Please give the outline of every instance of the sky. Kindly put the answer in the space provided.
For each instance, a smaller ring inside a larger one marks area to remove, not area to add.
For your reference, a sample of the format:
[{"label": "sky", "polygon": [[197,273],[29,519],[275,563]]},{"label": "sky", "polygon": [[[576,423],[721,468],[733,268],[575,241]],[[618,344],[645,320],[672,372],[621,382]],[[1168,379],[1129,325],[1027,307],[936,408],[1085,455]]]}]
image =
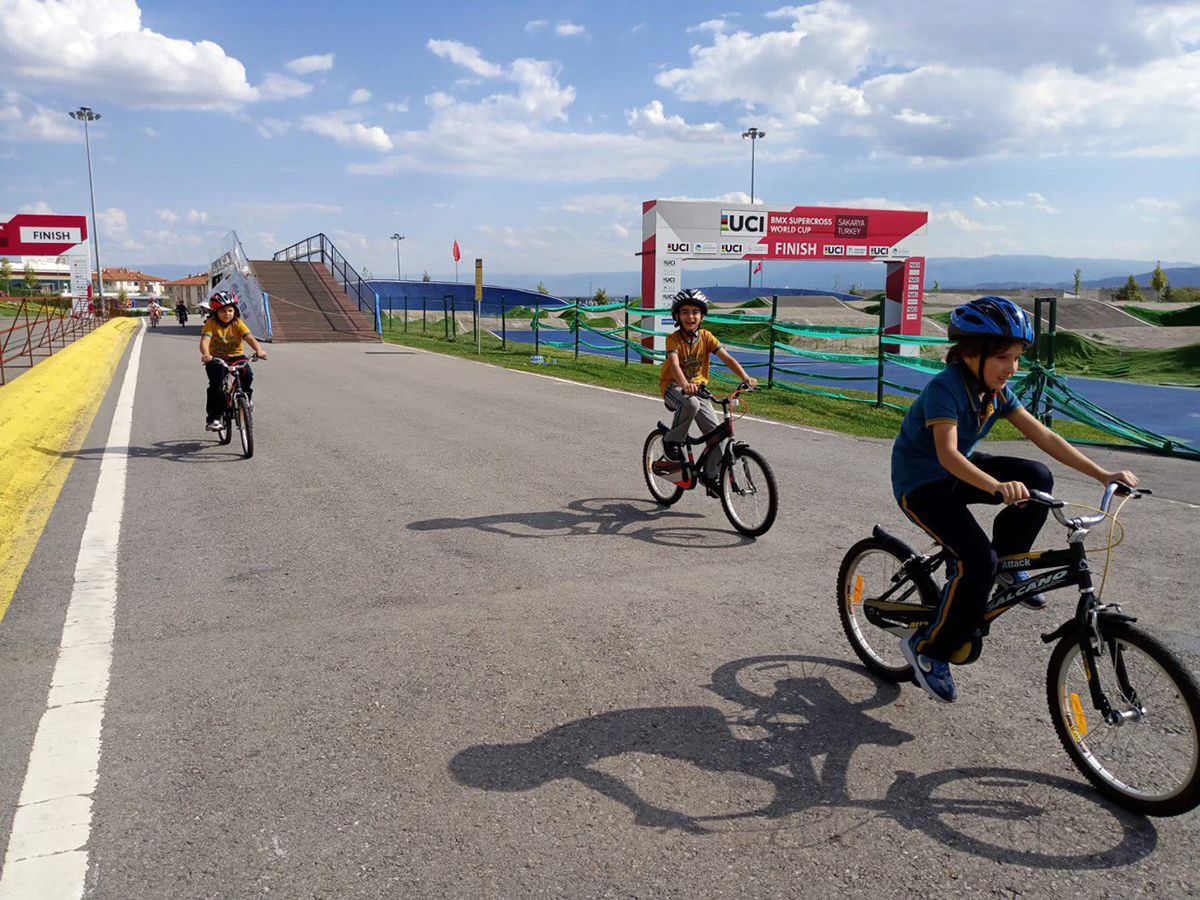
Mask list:
[{"label": "sky", "polygon": [[319,232],[325,232],[354,265],[382,278],[397,274],[395,233],[402,233],[400,275],[453,277],[452,243],[457,239],[465,262],[482,256],[487,273],[558,273],[636,270],[643,199],[750,200],[751,144],[741,133],[752,125],[766,132],[754,150],[754,200],[761,203],[922,209],[930,212],[929,257],[1023,254],[1200,261],[1200,2],[1109,0],[907,0],[821,0],[809,3],[482,2],[195,0],[0,0],[0,221],[20,212],[87,214],[89,198],[83,128],[66,113],[85,104],[103,115],[89,130],[104,266],[206,265],[223,235],[235,229],[252,259]]}]

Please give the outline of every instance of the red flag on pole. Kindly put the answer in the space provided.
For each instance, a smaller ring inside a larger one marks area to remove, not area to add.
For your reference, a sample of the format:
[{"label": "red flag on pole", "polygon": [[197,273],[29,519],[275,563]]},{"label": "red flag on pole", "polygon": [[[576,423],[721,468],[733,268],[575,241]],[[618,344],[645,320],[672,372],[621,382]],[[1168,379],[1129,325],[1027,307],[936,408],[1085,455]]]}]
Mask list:
[{"label": "red flag on pole", "polygon": [[456,239],[453,244],[453,249],[452,253],[454,261],[457,262],[461,259],[460,249]]},{"label": "red flag on pole", "polygon": [[760,260],[757,265],[753,271],[754,274],[761,272],[763,268],[763,264]]}]

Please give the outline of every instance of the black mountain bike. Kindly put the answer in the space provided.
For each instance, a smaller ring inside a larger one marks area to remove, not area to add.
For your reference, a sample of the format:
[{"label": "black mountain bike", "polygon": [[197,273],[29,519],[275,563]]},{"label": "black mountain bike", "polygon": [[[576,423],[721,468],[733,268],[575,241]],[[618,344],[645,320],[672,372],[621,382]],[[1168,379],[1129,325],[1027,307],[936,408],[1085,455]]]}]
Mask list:
[{"label": "black mountain bike", "polygon": [[[984,628],[950,660],[954,665],[975,662],[991,622],[1032,593],[1075,587],[1080,595],[1074,617],[1041,638],[1047,644],[1057,642],[1049,659],[1046,689],[1051,719],[1070,760],[1100,792],[1125,807],[1147,815],[1172,816],[1200,806],[1200,686],[1166,645],[1133,624],[1137,619],[1122,612],[1119,605],[1099,603],[1083,542],[1089,530],[1106,518],[1114,495],[1136,498],[1151,492],[1113,483],[1106,486],[1098,515],[1068,518],[1061,509],[1067,504],[1036,490],[1026,502],[1047,505],[1059,523],[1068,529],[1067,549],[1038,551],[1000,558],[999,571],[1051,570],[1010,586],[998,586],[986,608]],[[941,601],[936,575],[947,560],[944,548],[921,555],[876,524],[872,537],[856,543],[846,554],[838,575],[838,607],[843,628],[856,654],[871,672],[894,682],[910,681],[914,673],[900,652],[900,642],[931,621]]]},{"label": "black mountain bike", "polygon": [[[753,537],[764,534],[776,519],[778,500],[776,482],[771,468],[764,458],[744,442],[733,440],[731,407],[744,403],[739,396],[751,389],[742,381],[728,398],[714,397],[703,385],[696,396],[715,402],[722,406],[724,421],[711,431],[697,438],[688,437],[685,445],[687,458],[677,473],[668,476],[654,473],[653,464],[665,458],[663,436],[671,429],[661,421],[647,437],[643,452],[643,473],[651,495],[659,503],[669,506],[678,501],[684,492],[703,483],[709,496],[719,497],[729,521],[740,533]],[[715,482],[705,476],[711,453],[722,455]],[[705,446],[699,458],[694,460],[692,448],[699,445]]]},{"label": "black mountain bike", "polygon": [[220,421],[222,426],[217,432],[219,443],[225,445],[231,443],[234,424],[238,430],[244,457],[249,459],[254,454],[254,443],[252,403],[242,387],[241,370],[250,365],[250,359],[242,359],[229,363],[217,357],[213,359],[220,362],[226,367],[226,375],[223,388],[225,403]]}]

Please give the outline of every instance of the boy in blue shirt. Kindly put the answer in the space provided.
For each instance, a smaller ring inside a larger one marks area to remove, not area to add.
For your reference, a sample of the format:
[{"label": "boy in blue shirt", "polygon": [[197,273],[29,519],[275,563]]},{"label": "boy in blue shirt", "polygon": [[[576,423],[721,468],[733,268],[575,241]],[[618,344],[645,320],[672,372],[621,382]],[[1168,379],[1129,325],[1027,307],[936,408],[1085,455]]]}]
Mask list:
[{"label": "boy in blue shirt", "polygon": [[[893,492],[905,515],[948,550],[949,576],[932,625],[902,642],[901,650],[914,669],[917,683],[934,698],[950,703],[958,696],[947,662],[982,623],[985,606],[997,576],[997,557],[1030,551],[1049,510],[1040,504],[1013,505],[1029,496],[1030,488],[1050,493],[1054,479],[1045,464],[1016,457],[997,457],[973,449],[999,418],[1005,418],[1047,455],[1104,484],[1116,480],[1136,487],[1137,477],[1127,470],[1107,472],[1025,411],[1006,383],[1017,371],[1019,358],[1033,339],[1032,325],[1023,309],[1003,297],[983,297],[957,308],[951,316],[949,334],[956,342],[947,352],[947,368],[932,379],[908,410],[892,451]],[[969,503],[1007,504],[994,523],[990,541],[967,507]],[[1036,593],[1023,601],[1033,608],[1045,607],[1046,597]],[[1028,579],[1028,572],[1019,572],[1016,580]]]}]

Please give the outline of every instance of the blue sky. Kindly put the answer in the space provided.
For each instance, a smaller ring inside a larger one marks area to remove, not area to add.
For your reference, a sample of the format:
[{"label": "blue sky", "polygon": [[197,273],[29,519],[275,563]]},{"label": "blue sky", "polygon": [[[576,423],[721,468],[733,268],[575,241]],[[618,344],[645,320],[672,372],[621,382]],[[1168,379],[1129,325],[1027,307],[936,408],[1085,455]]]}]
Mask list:
[{"label": "blue sky", "polygon": [[321,230],[354,262],[383,277],[396,274],[394,232],[403,233],[402,268],[409,276],[453,274],[450,246],[457,238],[465,261],[482,255],[490,274],[633,270],[640,237],[640,201],[653,198],[749,199],[750,147],[740,133],[752,124],[768,132],[756,148],[755,199],[772,204],[885,206],[930,210],[929,256],[1023,253],[1200,263],[1200,3],[1075,0],[987,2],[821,0],[815,3],[454,3],[160,2],[125,0],[0,1],[0,219],[21,212],[86,213],[88,202],[82,128],[65,114],[82,103],[104,115],[91,132],[104,265],[204,264],[223,233],[234,228],[255,258]]}]

